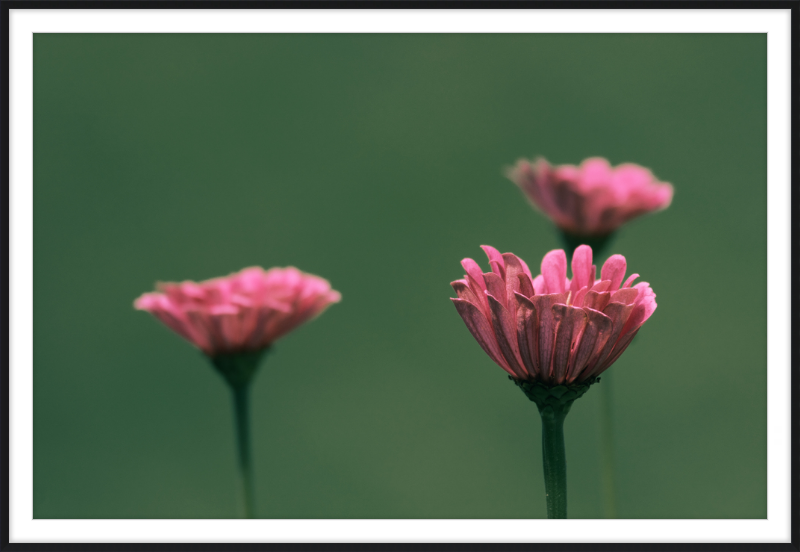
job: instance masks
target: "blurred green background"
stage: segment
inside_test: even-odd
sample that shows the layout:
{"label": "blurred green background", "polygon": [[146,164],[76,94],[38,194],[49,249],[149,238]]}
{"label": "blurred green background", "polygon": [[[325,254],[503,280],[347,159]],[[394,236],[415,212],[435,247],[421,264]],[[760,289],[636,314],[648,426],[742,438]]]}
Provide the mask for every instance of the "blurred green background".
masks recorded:
{"label": "blurred green background", "polygon": [[[589,155],[642,164],[677,189],[672,207],[624,226],[613,246],[657,293],[659,308],[609,374],[614,393],[619,516],[629,518],[766,518],[766,40],[764,34],[492,35],[237,35],[37,34],[34,38],[34,517],[39,518],[226,518],[241,514],[229,390],[202,355],[147,314],[133,310],[132,301],[159,280],[206,279],[253,266],[296,266],[329,279],[344,301],[277,343],[253,383],[254,453],[258,516],[276,518],[545,518],[539,419],[536,409],[480,349],[449,301],[462,257],[472,257],[488,268],[479,244],[517,253],[533,267],[560,242],[551,226],[501,173],[522,156],[544,155],[553,163],[577,163]],[[597,389],[577,402],[566,421],[570,518],[602,518]]]}

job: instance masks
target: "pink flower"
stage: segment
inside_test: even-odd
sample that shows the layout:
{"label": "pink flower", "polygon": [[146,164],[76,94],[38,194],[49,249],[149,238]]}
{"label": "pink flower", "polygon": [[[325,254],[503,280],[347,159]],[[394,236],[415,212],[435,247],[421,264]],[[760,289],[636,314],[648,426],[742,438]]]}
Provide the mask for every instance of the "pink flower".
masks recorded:
{"label": "pink flower", "polygon": [[328,281],[320,277],[304,273],[293,267],[264,270],[254,266],[228,276],[200,282],[161,283],[156,286],[159,292],[145,293],[134,302],[135,309],[148,311],[170,328],[213,358],[218,355],[262,350],[293,329],[318,315],[332,303],[340,301],[340,293],[332,289]]}
{"label": "pink flower", "polygon": [[483,246],[491,264],[491,272],[483,273],[477,263],[469,258],[461,262],[467,273],[464,279],[451,282],[459,298],[451,298],[469,330],[487,354],[501,367],[516,380],[541,382],[550,386],[584,381],[600,374],[615,362],[656,308],[655,295],[648,283],[642,282],[631,287],[638,274],[625,278],[626,260],[622,255],[612,255],[602,267],[600,278],[596,280],[596,266],[592,265],[592,249],[583,244],[575,250],[572,265],[573,278],[568,280],[566,256],[564,250],[554,250],[545,255],[541,267],[541,274],[534,278],[524,261],[511,253],[501,254],[493,247]]}
{"label": "pink flower", "polygon": [[600,158],[591,158],[583,161],[580,167],[569,165],[552,166],[542,158],[533,163],[522,159],[506,174],[527,196],[532,203],[549,217],[560,229],[578,236],[606,236],[626,222],[645,213],[664,209],[670,205],[674,193],[671,184],[659,182],[647,168],[628,163],[612,168],[607,160]]}

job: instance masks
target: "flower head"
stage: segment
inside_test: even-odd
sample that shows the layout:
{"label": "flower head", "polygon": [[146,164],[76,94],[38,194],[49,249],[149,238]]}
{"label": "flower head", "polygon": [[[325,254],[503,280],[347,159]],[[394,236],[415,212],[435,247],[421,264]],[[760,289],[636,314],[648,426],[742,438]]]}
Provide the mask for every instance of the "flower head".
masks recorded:
{"label": "flower head", "polygon": [[328,281],[320,277],[304,273],[293,267],[264,269],[254,266],[228,276],[199,282],[161,283],[157,285],[158,292],[145,293],[133,302],[136,309],[148,311],[170,328],[210,356],[259,351],[271,345],[275,340],[324,311],[329,305],[340,300],[340,293],[332,289]]}
{"label": "flower head", "polygon": [[613,168],[604,158],[588,158],[578,167],[571,165],[552,166],[542,158],[533,163],[522,159],[506,174],[527,196],[534,206],[541,210],[563,231],[579,236],[606,236],[626,222],[643,214],[667,208],[672,201],[673,191],[671,184],[659,182],[648,169],[634,164],[623,164]]}
{"label": "flower head", "polygon": [[632,285],[638,274],[633,274],[625,280],[626,260],[622,255],[612,255],[602,267],[600,278],[596,280],[596,267],[592,263],[592,249],[584,244],[575,250],[572,262],[572,279],[567,279],[567,262],[564,250],[555,250],[546,254],[541,264],[541,274],[534,278],[524,261],[511,253],[501,254],[492,247],[482,246],[490,261],[491,271],[484,274],[476,262],[468,258],[461,262],[467,273],[465,278],[451,283],[459,297],[452,300],[471,333],[489,356],[517,381],[534,381],[549,385],[580,383],[600,374],[615,362],[656,307],[655,294],[647,282]]}

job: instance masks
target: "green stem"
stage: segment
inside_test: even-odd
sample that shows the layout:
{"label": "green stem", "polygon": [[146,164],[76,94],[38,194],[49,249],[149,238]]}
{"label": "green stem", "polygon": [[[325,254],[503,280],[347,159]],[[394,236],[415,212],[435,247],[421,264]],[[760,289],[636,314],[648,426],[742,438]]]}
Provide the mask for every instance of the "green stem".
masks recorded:
{"label": "green stem", "polygon": [[548,519],[565,519],[567,515],[567,493],[566,460],[563,425],[567,412],[562,409],[555,409],[547,407],[540,410],[542,422],[542,445],[547,509]]}
{"label": "green stem", "polygon": [[542,447],[547,509],[548,519],[563,519],[567,517],[567,490],[566,455],[564,437],[564,421],[574,402],[585,394],[598,379],[591,378],[583,382],[564,385],[547,385],[535,380],[519,380],[512,377],[511,379],[538,408],[542,423]]}
{"label": "green stem", "polygon": [[252,467],[250,453],[249,408],[249,387],[260,361],[267,349],[217,355],[211,358],[212,363],[224,378],[232,390],[237,437],[239,464],[242,482],[245,518],[254,518],[254,500]]}
{"label": "green stem", "polygon": [[614,470],[613,424],[612,409],[613,404],[611,383],[608,372],[604,372],[602,379],[600,401],[601,405],[600,426],[602,458],[602,474],[605,517],[611,519],[617,518]]}
{"label": "green stem", "polygon": [[251,520],[254,516],[254,502],[252,469],[250,451],[249,414],[249,383],[237,385],[232,385],[238,445],[239,466],[242,481],[245,517]]}

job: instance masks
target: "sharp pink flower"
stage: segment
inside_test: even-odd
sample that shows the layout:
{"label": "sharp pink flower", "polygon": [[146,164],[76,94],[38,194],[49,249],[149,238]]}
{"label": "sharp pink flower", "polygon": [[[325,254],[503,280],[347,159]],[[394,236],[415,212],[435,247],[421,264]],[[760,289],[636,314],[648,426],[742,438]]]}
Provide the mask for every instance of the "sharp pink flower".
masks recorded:
{"label": "sharp pink flower", "polygon": [[571,165],[552,166],[543,158],[533,163],[522,159],[506,175],[524,192],[534,206],[538,208],[563,230],[577,236],[606,236],[626,222],[643,214],[663,209],[670,205],[674,188],[668,183],[659,182],[648,169],[634,164],[623,164],[612,168],[607,160],[600,158],[588,158],[578,167]]}
{"label": "sharp pink flower", "polygon": [[253,267],[228,276],[200,282],[162,283],[157,285],[158,292],[145,293],[134,302],[135,308],[149,312],[174,331],[210,356],[262,350],[298,326],[320,314],[331,304],[340,301],[340,293],[332,289],[328,281],[320,277],[304,273],[294,267],[265,269]]}
{"label": "sharp pink flower", "polygon": [[627,347],[640,328],[656,309],[655,294],[646,281],[633,285],[638,273],[625,279],[626,261],[622,255],[613,255],[604,263],[598,279],[590,246],[582,245],[575,250],[572,262],[572,279],[567,279],[567,262],[564,250],[554,250],[544,256],[541,266],[541,274],[534,278],[524,262],[512,253],[501,254],[490,246],[483,246],[490,260],[491,272],[484,273],[473,259],[463,259],[462,264],[467,273],[465,278],[451,283],[459,298],[450,298],[472,334],[490,358],[516,380],[537,381],[549,385],[569,384],[584,381],[600,374],[613,364]]}

